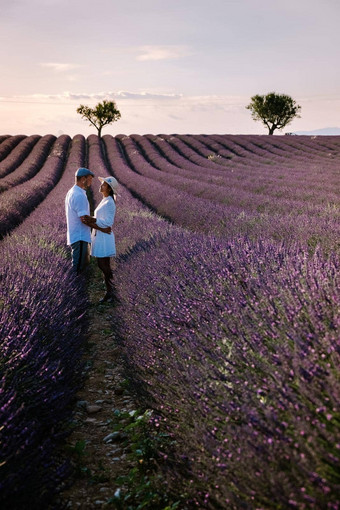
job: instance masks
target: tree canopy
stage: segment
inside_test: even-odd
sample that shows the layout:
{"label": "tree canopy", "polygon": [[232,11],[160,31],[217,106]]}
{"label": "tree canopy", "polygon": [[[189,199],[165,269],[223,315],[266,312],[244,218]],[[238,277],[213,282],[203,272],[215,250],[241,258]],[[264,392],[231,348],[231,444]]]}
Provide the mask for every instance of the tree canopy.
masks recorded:
{"label": "tree canopy", "polygon": [[265,95],[256,95],[251,98],[251,103],[245,107],[251,111],[252,117],[255,121],[261,121],[266,125],[269,130],[269,135],[272,135],[276,129],[282,129],[292,121],[296,117],[300,117],[299,112],[301,108],[290,96],[283,94],[279,94],[272,92]]}
{"label": "tree canopy", "polygon": [[99,103],[93,108],[89,108],[91,107],[85,105],[81,105],[77,108],[77,112],[85,119],[89,121],[91,125],[95,126],[98,131],[98,136],[101,137],[101,132],[103,127],[116,121],[120,119],[121,115],[114,101],[109,101],[105,100],[101,103]]}

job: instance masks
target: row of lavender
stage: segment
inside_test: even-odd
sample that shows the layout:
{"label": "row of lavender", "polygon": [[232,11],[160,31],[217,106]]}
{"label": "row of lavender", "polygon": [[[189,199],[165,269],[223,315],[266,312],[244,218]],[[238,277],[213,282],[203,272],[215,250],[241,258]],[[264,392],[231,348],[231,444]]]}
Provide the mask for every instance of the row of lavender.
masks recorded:
{"label": "row of lavender", "polygon": [[[11,235],[5,237],[0,244],[0,254],[3,264],[0,273],[1,284],[0,307],[1,367],[0,478],[0,503],[7,508],[21,508],[30,505],[38,509],[52,505],[56,495],[62,488],[70,472],[70,463],[58,454],[60,445],[70,430],[64,425],[71,416],[74,396],[82,380],[82,368],[81,355],[86,327],[84,312],[86,308],[86,292],[82,281],[76,281],[70,269],[69,254],[65,249],[66,229],[63,207],[65,194],[74,181],[74,169],[83,165],[87,154],[87,165],[98,175],[108,175],[99,140],[96,136],[90,136],[86,142],[83,136],[75,136],[72,141],[64,136],[56,140],[48,134],[49,139],[55,142],[48,158],[33,179],[26,182],[27,211],[32,213]],[[132,249],[135,244],[148,238],[155,230],[155,225],[163,226],[164,222],[131,197],[130,193],[122,188],[120,194],[121,213],[117,220],[117,227],[121,234],[118,250],[122,253]],[[31,185],[42,182],[41,175],[49,176],[54,184],[62,172],[62,178],[53,189],[33,212],[36,202],[34,194],[30,194]],[[94,201],[101,200],[96,181],[93,189]],[[12,230],[16,225],[9,223]]]}
{"label": "row of lavender", "polygon": [[[253,181],[253,190],[256,190],[256,182],[262,176],[256,167],[249,166],[239,178],[240,184],[238,188],[232,186],[232,172],[227,172],[218,165],[219,179],[223,179],[222,183],[214,181],[214,174],[212,168],[196,166],[191,179],[177,164],[177,176],[170,172],[166,160],[163,168],[158,162],[159,170],[152,155],[152,151],[144,145],[144,151],[151,155],[146,159],[145,152],[138,151],[131,137],[105,135],[103,138],[108,156],[115,165],[115,173],[118,179],[153,209],[176,224],[192,230],[214,235],[224,238],[234,238],[240,235],[254,239],[261,238],[280,240],[298,240],[313,251],[318,243],[327,251],[334,249],[334,239],[340,239],[339,200],[336,190],[340,186],[334,179],[339,173],[339,168],[333,162],[328,172],[320,181],[329,180],[330,184],[327,192],[320,191],[316,178],[309,183],[305,176],[300,187],[308,191],[310,197],[300,201],[289,198],[293,188],[298,186],[287,170],[281,169],[286,179],[290,179],[286,192],[282,191],[282,196],[267,196],[265,192],[256,196],[256,192],[249,192]],[[318,166],[319,174],[324,171],[324,167]]]}
{"label": "row of lavender", "polygon": [[41,137],[38,135],[33,135],[29,137],[21,135],[6,138],[0,146],[0,178],[4,177],[18,167],[20,164],[27,156],[39,139]]}
{"label": "row of lavender", "polygon": [[[142,138],[131,134],[131,139],[144,142],[148,140],[162,153],[170,160],[174,159],[176,165],[179,161],[181,166],[190,170],[195,170],[195,165],[209,168],[213,170],[217,170],[216,162],[225,169],[249,170],[249,165],[257,170],[258,174],[265,173],[267,178],[273,174],[273,169],[269,166],[288,167],[293,172],[296,165],[300,163],[300,167],[306,166],[306,159],[321,162],[327,165],[332,164],[332,160],[338,156],[338,142],[333,142],[332,149],[328,148],[329,153],[324,153],[320,147],[317,149],[316,144],[313,149],[305,138],[300,144],[300,148],[289,146],[283,143],[280,151],[276,141],[274,146],[270,137],[260,136],[255,144],[250,137],[235,137],[233,142],[232,137],[200,135],[190,136],[186,135],[168,136],[164,135],[160,136],[147,135]],[[310,171],[305,168],[305,172],[310,176]],[[237,173],[234,178],[239,179]]]}
{"label": "row of lavender", "polygon": [[[56,139],[53,135],[45,135],[37,140],[35,136],[29,137],[25,140],[17,148],[20,154],[23,159],[21,163],[15,158],[13,153],[1,163],[6,170],[6,176],[0,178],[0,192],[6,191],[34,177],[43,165],[51,149],[52,145]],[[32,149],[27,156],[22,146],[25,142],[30,147],[32,144]],[[10,173],[8,169],[12,167],[9,163],[10,158],[13,160],[13,169]]]}
{"label": "row of lavender", "polygon": [[14,150],[14,158],[11,157],[11,162],[17,157],[19,151],[19,158],[21,158],[20,154],[22,145],[19,150],[15,147],[28,137],[24,135],[8,136],[5,135],[0,138],[0,159],[1,165],[0,176],[2,177],[11,171],[11,169],[7,170],[8,166],[3,164],[2,161]]}
{"label": "row of lavender", "polygon": [[[76,392],[82,380],[83,363],[81,359],[86,329],[84,314],[87,304],[84,282],[74,277],[65,243],[65,230],[64,199],[68,188],[74,183],[74,169],[84,164],[86,142],[83,136],[75,136],[71,142],[69,137],[63,135],[54,143],[52,152],[35,178],[14,188],[13,194],[17,193],[19,207],[24,204],[26,208],[21,214],[32,213],[26,220],[0,243],[0,257],[2,262],[0,272],[0,357],[1,416],[0,421],[0,507],[11,509],[24,508],[47,509],[70,472],[70,466],[60,453],[60,446],[69,432],[66,423],[71,417]],[[53,137],[46,137],[46,150],[53,141]],[[37,193],[42,203],[32,212],[37,203]],[[58,180],[63,171],[63,179]]]}
{"label": "row of lavender", "polygon": [[[291,236],[303,236],[313,247],[318,241],[323,242],[330,222],[334,222],[334,227],[339,224],[338,217],[339,189],[338,146],[337,136],[334,141],[328,139],[324,142],[303,137],[303,142],[287,143],[292,137],[278,137],[279,141],[271,142],[273,137],[171,136],[134,135],[127,137],[122,135],[115,138],[125,153],[128,168],[155,182],[164,186],[163,192],[181,193],[181,199],[186,193],[196,200],[189,211],[199,216],[207,200],[218,205],[211,225],[214,233],[226,236],[226,227],[245,233],[262,230],[275,238],[286,238],[287,228],[291,230]],[[19,210],[17,201],[12,192],[14,186],[32,177],[42,164],[52,140],[37,140],[37,136],[23,138],[19,136],[5,139],[0,148],[6,146],[8,154],[0,163],[0,169],[5,175],[0,181],[0,189],[9,191],[1,196],[5,211]],[[225,146],[234,151],[234,158],[222,157],[223,165],[208,159],[209,153],[219,157],[226,152]],[[166,211],[162,211],[174,221],[179,221],[190,227],[190,222],[177,218],[170,200]],[[2,234],[11,226],[7,223],[15,223],[15,218],[1,218]],[[38,144],[26,159],[24,157],[34,144]],[[9,171],[24,158],[23,162],[13,172]],[[150,206],[157,208],[157,202],[150,200]],[[147,201],[149,196],[143,191],[143,199]],[[22,197],[22,188],[15,192]],[[276,167],[268,169],[267,162]],[[134,191],[140,187],[134,182]],[[289,156],[289,169],[285,166]],[[132,187],[131,178],[126,183]],[[268,224],[273,226],[268,231]],[[197,230],[197,224],[192,227]]]}
{"label": "row of lavender", "polygon": [[339,342],[340,266],[337,256],[325,259],[319,252],[310,257],[298,247],[289,249],[269,242],[253,242],[242,240],[227,242],[175,229],[165,229],[146,243],[137,245],[130,256],[123,259],[116,276],[120,303],[117,313],[120,318],[120,331],[130,377],[147,406],[152,406],[159,416],[159,426],[176,439],[176,449],[169,458],[172,471],[166,473],[170,492],[188,491],[190,505],[202,508],[313,508],[336,509],[340,508],[339,380],[340,346]]}
{"label": "row of lavender", "polygon": [[[334,312],[339,301],[336,278],[339,261],[328,261],[326,267],[319,253],[307,267],[305,253],[298,250],[292,253],[271,245],[236,244],[232,249],[202,237],[196,237],[167,225],[141,209],[132,216],[147,221],[147,235],[153,238],[149,244],[141,233],[141,223],[136,227],[134,219],[126,223],[127,214],[122,214],[116,225],[117,236],[139,240],[128,256],[123,256],[117,275],[121,304],[121,327],[131,376],[139,390],[154,398],[153,402],[180,442],[177,453],[187,459],[186,472],[191,474],[195,489],[200,485],[202,494],[209,494],[205,501],[197,495],[196,503],[212,506],[229,504],[238,507],[248,501],[250,507],[267,494],[266,506],[284,504],[315,505],[336,508],[336,487],[331,468],[324,479],[319,474],[332,463],[335,470],[338,457],[335,444],[338,431],[335,413],[339,389],[334,383],[338,352],[333,345],[338,325]],[[303,344],[301,340],[308,337],[308,325],[304,324],[305,308],[301,312],[300,301],[307,294],[312,303],[329,303],[313,311],[307,299],[306,307],[312,318],[310,342],[316,338],[321,344],[322,320],[331,327],[327,343],[321,347],[324,372],[313,364],[320,353],[309,343]],[[295,385],[313,377],[316,370],[319,376],[310,392],[316,407],[308,409],[303,392],[295,394]],[[276,480],[270,481],[270,462],[275,456],[271,450],[281,451],[282,445],[286,445],[285,460]],[[254,333],[252,349],[245,349],[244,343],[260,317],[262,321],[259,332]],[[316,424],[319,428],[312,446],[314,453],[305,464],[301,462],[311,445],[310,433]],[[283,301],[277,290],[282,288],[282,282],[286,282],[285,295],[295,281],[298,290]],[[285,398],[281,414],[274,421],[276,400],[284,392]],[[280,355],[273,356],[273,341],[277,342],[278,332],[286,342],[280,348]],[[280,503],[274,495],[282,477],[287,479]],[[288,334],[281,323],[294,329],[296,344],[287,345]],[[246,334],[240,336],[239,324],[244,322],[244,310],[249,307]],[[120,213],[131,208],[131,200],[124,204],[127,195],[124,191],[120,200]],[[245,448],[249,440],[249,426],[259,442],[251,448]],[[275,395],[268,384],[271,378],[280,378],[280,385]],[[253,414],[250,425],[246,423],[247,411],[239,403],[244,399]],[[227,257],[219,261],[219,273],[214,265],[216,254],[224,252]],[[311,283],[322,275],[323,289],[319,291]],[[251,463],[257,471],[249,473],[249,478],[240,476]],[[250,381],[259,385],[247,393],[238,383],[248,386]],[[235,443],[235,424],[240,423],[240,444]],[[234,464],[238,465],[242,445],[245,456],[244,463],[236,470]],[[318,388],[326,383],[325,407]],[[104,172],[104,163],[97,143],[98,164]],[[230,405],[226,400],[226,387],[236,401]],[[226,314],[215,325],[211,322],[224,309]],[[263,296],[262,284],[270,282],[267,294]],[[242,290],[241,300],[235,300],[235,289]],[[235,413],[229,424],[224,423],[232,409]],[[323,445],[325,421],[327,425],[327,443]],[[291,469],[291,458],[298,463],[294,473]],[[271,376],[266,368],[276,361]],[[244,372],[245,363],[253,367],[250,373]],[[221,435],[231,444],[225,450]],[[293,274],[291,261],[292,255],[297,264]],[[282,301],[285,306],[279,317],[275,310],[282,307]],[[304,485],[309,485],[311,479],[314,486],[306,492]],[[226,307],[225,298],[230,295],[231,306]],[[313,274],[305,284],[305,272]],[[231,380],[225,377],[229,363]],[[261,342],[267,335],[269,339],[264,347]],[[294,436],[294,426],[298,421],[300,425]],[[115,171],[120,163],[112,159]],[[233,349],[236,355],[234,361],[230,360]],[[198,412],[193,423],[193,408]],[[296,371],[287,370],[289,362]],[[264,450],[262,457],[258,455],[258,449]],[[238,487],[234,486],[234,479],[239,479]],[[241,261],[246,246],[248,253]],[[297,348],[293,361],[289,358]],[[305,477],[309,467],[310,480]],[[228,338],[226,327],[232,331]],[[332,303],[324,299],[330,295]],[[171,270],[176,266],[176,276]]]}
{"label": "row of lavender", "polygon": [[[54,135],[47,135],[41,138],[33,136],[27,137],[19,143],[1,163],[3,170],[7,172],[6,176],[0,179],[0,198],[1,202],[0,217],[0,239],[21,223],[24,218],[41,202],[53,188],[61,177],[64,162],[67,156],[71,140],[68,135],[62,135],[56,139]],[[8,141],[17,137],[11,137]]]}
{"label": "row of lavender", "polygon": [[[117,315],[130,374],[148,405],[152,396],[154,409],[160,413],[162,426],[168,424],[177,441],[175,470],[169,472],[169,488],[178,488],[183,477],[189,477],[184,488],[196,496],[191,498],[193,504],[214,508],[222,506],[255,508],[302,507],[337,508],[336,493],[339,481],[336,475],[340,453],[336,450],[338,386],[334,376],[339,356],[339,347],[336,343],[339,319],[335,314],[339,304],[338,279],[339,262],[336,257],[327,260],[318,252],[311,258],[301,249],[244,240],[240,234],[228,242],[183,231],[154,216],[122,187],[115,226],[120,256],[117,274],[117,284],[121,305]],[[88,138],[89,167],[98,175],[106,175],[110,171],[123,180],[132,171],[122,153],[119,140],[106,137],[103,148],[96,136]],[[142,176],[138,181],[140,187],[145,180],[144,192],[153,191],[155,204],[164,202],[164,187]],[[179,212],[186,207],[190,197],[187,193],[178,204]],[[65,231],[64,219],[59,217],[58,233]],[[111,168],[106,165],[102,147],[106,152]],[[33,217],[34,229],[42,224]],[[132,187],[132,191],[141,196],[140,189]],[[284,456],[276,454],[286,447]],[[51,246],[43,240],[38,245]],[[279,501],[281,485],[285,488]],[[278,379],[277,389],[271,382]],[[272,478],[271,469],[279,474]],[[309,392],[304,391],[307,379]],[[44,238],[44,226],[39,234]]]}
{"label": "row of lavender", "polygon": [[[210,148],[213,148],[213,155],[210,159],[231,170],[227,183],[228,187],[233,185],[249,192],[268,195],[274,199],[282,199],[282,193],[288,195],[290,199],[310,201],[310,193],[317,189],[315,196],[318,204],[333,197],[324,194],[333,191],[333,186],[338,186],[338,180],[339,172],[337,162],[339,158],[339,145],[340,141],[336,138],[332,145],[332,149],[327,148],[329,152],[324,153],[319,145],[314,142],[314,148],[310,147],[309,139],[304,139],[299,148],[282,143],[283,147],[280,151],[277,146],[281,142],[276,142],[275,152],[270,137],[261,136],[255,147],[260,143],[262,152],[260,158],[252,149],[252,137],[244,137],[243,145],[243,151],[235,157],[228,156],[227,160],[223,157],[219,158],[224,152],[227,140],[223,137],[212,137],[212,143],[209,137],[185,137],[186,146],[178,147],[179,141],[175,145],[177,149],[184,151],[187,157],[192,157],[193,151],[197,161],[198,153],[200,158],[197,164],[204,166],[205,157],[209,157]],[[305,188],[306,180],[308,184],[307,191]]]}
{"label": "row of lavender", "polygon": [[256,163],[267,164],[271,161],[278,163],[286,164],[289,168],[292,157],[297,161],[303,162],[306,156],[321,161],[326,162],[338,155],[339,147],[339,139],[335,137],[308,137],[304,136],[296,138],[274,137],[259,135],[197,135],[193,136],[183,135],[179,135],[175,137],[167,135],[161,135],[165,140],[175,144],[179,150],[185,146],[180,142],[185,142],[185,144],[195,148],[199,155],[206,157],[212,152],[221,157],[231,164],[230,160],[234,158],[234,163],[247,164],[247,160],[251,160]]}
{"label": "row of lavender", "polygon": [[[170,460],[171,469],[167,473],[168,490],[178,493],[180,489],[190,495],[188,505],[203,508],[339,508],[339,472],[340,456],[339,433],[339,404],[340,390],[338,376],[340,357],[339,331],[340,321],[338,312],[340,304],[339,258],[334,253],[327,257],[319,249],[311,256],[298,241],[276,243],[264,238],[251,241],[240,235],[225,240],[186,231],[148,217],[148,241],[143,237],[120,259],[116,276],[120,305],[117,310],[122,344],[130,376],[145,405],[152,406],[159,416],[158,425],[172,434],[176,441],[176,449]],[[172,198],[170,185],[166,190],[155,181],[134,173],[127,163],[119,139],[106,136],[103,143],[113,173],[131,187],[132,191],[159,209]],[[116,238],[136,238],[135,224],[116,221]],[[177,202],[179,215],[188,205],[188,195]]]}
{"label": "row of lavender", "polygon": [[[227,505],[236,508],[241,505],[270,507],[287,506],[337,508],[338,479],[335,474],[339,463],[337,407],[339,388],[336,378],[339,355],[338,337],[339,319],[335,314],[339,304],[338,258],[327,260],[318,252],[311,260],[299,247],[291,251],[270,243],[254,244],[243,240],[226,244],[177,229],[151,214],[122,188],[120,192],[116,229],[119,253],[123,253],[116,275],[121,305],[117,314],[130,375],[148,406],[152,395],[154,407],[177,441],[176,459],[177,471],[172,466],[168,489],[177,491],[184,473],[188,478],[187,491],[193,495],[190,503],[214,508]],[[98,138],[89,137],[91,168],[98,174],[106,175],[107,169]],[[112,173],[116,173],[124,162],[117,152],[114,158],[106,144]],[[280,460],[285,445],[284,459]],[[272,470],[278,474],[273,479]],[[241,452],[244,458],[240,465]]]}
{"label": "row of lavender", "polygon": [[[118,136],[132,166],[137,172],[154,180],[171,186],[179,190],[184,190],[195,196],[207,199],[213,202],[230,205],[237,205],[248,211],[261,211],[270,214],[277,212],[281,214],[291,214],[301,209],[301,203],[305,202],[303,207],[307,213],[321,214],[327,206],[337,203],[339,199],[333,189],[338,185],[338,168],[334,163],[325,170],[323,164],[322,169],[325,175],[321,179],[319,174],[312,179],[311,171],[307,180],[306,176],[306,167],[311,169],[311,162],[304,159],[304,167],[292,158],[289,165],[296,166],[294,172],[288,171],[278,161],[274,169],[268,172],[268,168],[265,164],[259,165],[255,164],[254,158],[248,161],[251,165],[243,175],[235,174],[236,165],[233,163],[232,173],[221,170],[221,166],[196,153],[188,146],[175,139],[166,146],[157,142],[153,137],[154,144],[146,137],[134,135],[130,137]],[[326,189],[320,189],[321,182],[328,180]],[[181,147],[181,151],[185,157],[175,152],[175,148]],[[315,194],[314,201],[309,199]],[[282,202],[282,193],[286,195]],[[195,162],[190,161],[194,156]],[[162,150],[163,155],[158,151]]]}

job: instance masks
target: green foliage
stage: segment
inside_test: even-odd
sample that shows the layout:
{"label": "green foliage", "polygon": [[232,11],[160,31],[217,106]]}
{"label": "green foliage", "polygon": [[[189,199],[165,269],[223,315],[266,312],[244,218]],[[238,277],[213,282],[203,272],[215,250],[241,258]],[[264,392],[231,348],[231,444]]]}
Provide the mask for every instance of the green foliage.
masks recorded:
{"label": "green foliage", "polygon": [[77,108],[77,112],[85,119],[89,121],[91,125],[95,126],[98,131],[98,136],[101,137],[101,132],[103,127],[116,121],[120,119],[121,115],[114,101],[108,101],[104,100],[102,103],[98,103],[94,108],[89,108],[91,107],[85,105],[81,105]]}
{"label": "green foliage", "polygon": [[96,484],[105,482],[109,481],[109,477],[104,466],[99,462],[97,466],[95,471],[91,470],[86,464],[87,456],[88,455],[86,449],[87,443],[84,439],[76,442],[74,446],[68,445],[67,449],[70,453],[74,455],[75,467],[77,476],[81,478],[87,478],[90,484]]}
{"label": "green foliage", "polygon": [[276,94],[274,91],[265,95],[256,95],[251,98],[251,103],[245,107],[251,111],[252,117],[255,121],[261,121],[268,127],[270,136],[276,129],[282,129],[292,121],[296,117],[300,117],[299,112],[301,108],[290,96],[283,94]]}
{"label": "green foliage", "polygon": [[80,458],[85,455],[86,443],[86,441],[82,440],[81,441],[77,441],[74,447],[70,447],[70,450],[74,451],[75,454]]}
{"label": "green foliage", "polygon": [[109,499],[108,504],[119,510],[137,510],[141,509],[160,510],[175,510],[181,502],[172,500],[171,496],[167,493],[166,484],[159,471],[159,466],[162,462],[161,451],[169,452],[174,443],[166,432],[161,432],[155,423],[150,410],[140,414],[138,411],[124,412],[115,411],[117,422],[113,429],[126,435],[126,443],[130,449],[129,459],[133,466],[126,476],[119,477],[116,481],[120,486],[115,492],[114,496]]}

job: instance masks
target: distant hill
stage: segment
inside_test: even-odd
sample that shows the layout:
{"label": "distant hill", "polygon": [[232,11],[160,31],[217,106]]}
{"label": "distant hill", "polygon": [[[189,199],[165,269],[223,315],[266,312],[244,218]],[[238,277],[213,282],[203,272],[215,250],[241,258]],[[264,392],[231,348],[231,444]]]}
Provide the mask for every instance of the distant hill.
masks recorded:
{"label": "distant hill", "polygon": [[328,127],[324,128],[310,131],[296,131],[292,134],[301,135],[322,135],[326,136],[335,135],[340,135],[340,127]]}

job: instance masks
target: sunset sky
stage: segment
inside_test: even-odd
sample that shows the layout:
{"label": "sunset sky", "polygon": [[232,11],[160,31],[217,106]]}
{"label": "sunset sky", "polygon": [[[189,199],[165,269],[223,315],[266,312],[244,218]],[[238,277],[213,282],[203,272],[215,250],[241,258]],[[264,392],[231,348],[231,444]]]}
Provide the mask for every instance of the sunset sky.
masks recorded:
{"label": "sunset sky", "polygon": [[80,103],[92,106],[104,99],[114,99],[122,115],[121,121],[103,129],[103,134],[162,133],[249,133],[266,134],[267,130],[261,123],[253,121],[246,107],[252,95],[274,91],[291,95],[301,106],[301,117],[282,131],[310,131],[333,128],[332,134],[340,134],[340,0],[0,0],[0,134],[89,134],[96,131],[75,112]]}

